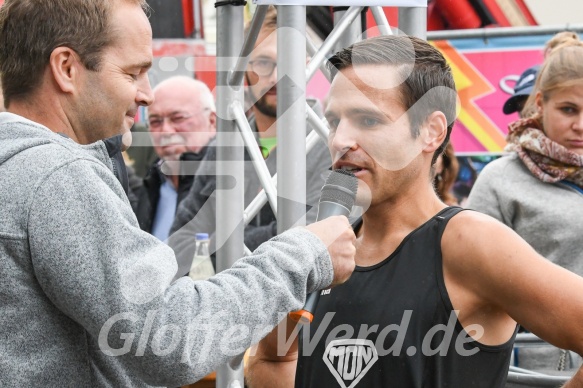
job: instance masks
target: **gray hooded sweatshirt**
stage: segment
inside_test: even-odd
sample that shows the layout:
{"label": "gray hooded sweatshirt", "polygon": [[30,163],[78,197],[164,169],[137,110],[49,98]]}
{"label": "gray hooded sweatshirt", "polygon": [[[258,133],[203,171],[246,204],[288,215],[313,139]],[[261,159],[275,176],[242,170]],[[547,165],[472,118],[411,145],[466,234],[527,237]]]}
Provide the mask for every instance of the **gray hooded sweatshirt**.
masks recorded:
{"label": "gray hooded sweatshirt", "polygon": [[106,387],[178,386],[196,381],[258,341],[288,312],[302,307],[307,292],[327,287],[333,279],[332,264],[326,248],[316,236],[304,229],[293,229],[260,246],[252,256],[240,260],[231,268],[206,281],[195,282],[186,277],[170,283],[178,267],[171,249],[140,229],[121,185],[112,172],[112,163],[102,141],[84,147],[40,125],[11,113],[0,113],[0,386]]}

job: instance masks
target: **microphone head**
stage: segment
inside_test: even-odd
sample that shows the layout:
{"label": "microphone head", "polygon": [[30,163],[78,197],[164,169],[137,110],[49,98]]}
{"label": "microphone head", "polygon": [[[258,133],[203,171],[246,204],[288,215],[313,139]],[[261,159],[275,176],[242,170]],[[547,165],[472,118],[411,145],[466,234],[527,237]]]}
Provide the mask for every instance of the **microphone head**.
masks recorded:
{"label": "microphone head", "polygon": [[337,203],[349,209],[353,208],[358,187],[358,180],[352,172],[340,169],[332,171],[326,180],[324,185],[322,188],[320,202],[330,202]]}

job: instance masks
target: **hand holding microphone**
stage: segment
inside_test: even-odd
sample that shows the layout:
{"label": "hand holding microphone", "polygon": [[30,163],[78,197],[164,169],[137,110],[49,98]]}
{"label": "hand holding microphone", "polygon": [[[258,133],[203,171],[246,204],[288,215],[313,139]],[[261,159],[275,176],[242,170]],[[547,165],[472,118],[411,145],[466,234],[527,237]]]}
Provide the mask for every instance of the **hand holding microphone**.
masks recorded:
{"label": "hand holding microphone", "polygon": [[330,255],[334,271],[334,277],[330,287],[336,286],[341,284],[348,280],[354,269],[355,264],[354,261],[355,250],[354,243],[356,238],[348,219],[344,216],[335,215],[330,217],[323,221],[317,222],[306,227],[321,239],[326,246]]}
{"label": "hand holding microphone", "polygon": [[[317,235],[326,245],[330,254],[334,270],[333,286],[341,284],[350,278],[355,266],[355,235],[346,217],[350,214],[355,200],[358,184],[357,178],[350,172],[343,170],[334,170],[330,175],[323,186],[318,208],[317,222],[307,227],[311,231]],[[302,310],[290,313],[290,318],[297,322],[312,322],[313,314],[321,291],[310,293],[307,299],[306,304]]]}

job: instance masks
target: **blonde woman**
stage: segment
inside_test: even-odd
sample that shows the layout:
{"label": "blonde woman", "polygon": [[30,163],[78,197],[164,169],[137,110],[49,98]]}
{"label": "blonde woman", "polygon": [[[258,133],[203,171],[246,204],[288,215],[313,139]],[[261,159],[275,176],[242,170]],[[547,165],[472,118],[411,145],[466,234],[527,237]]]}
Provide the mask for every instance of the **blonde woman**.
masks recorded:
{"label": "blonde woman", "polygon": [[[527,103],[531,115],[510,124],[507,150],[510,154],[487,165],[478,178],[469,197],[468,206],[498,219],[513,229],[542,255],[551,261],[579,275],[583,275],[583,246],[581,239],[583,232],[583,44],[575,34],[562,34],[560,43],[551,48],[539,73],[534,92]],[[555,350],[557,357],[547,356],[545,360],[535,356],[534,363],[519,365],[526,368],[549,367],[568,368],[567,352]],[[527,362],[526,352],[521,351],[521,359]]]}
{"label": "blonde woman", "polygon": [[507,149],[511,154],[489,164],[481,173],[470,195],[468,206],[493,216],[515,230],[540,253],[550,260],[583,276],[583,251],[581,243],[583,212],[583,43],[574,35],[550,52],[538,76],[535,91],[529,101],[534,107],[534,114],[510,124]]}

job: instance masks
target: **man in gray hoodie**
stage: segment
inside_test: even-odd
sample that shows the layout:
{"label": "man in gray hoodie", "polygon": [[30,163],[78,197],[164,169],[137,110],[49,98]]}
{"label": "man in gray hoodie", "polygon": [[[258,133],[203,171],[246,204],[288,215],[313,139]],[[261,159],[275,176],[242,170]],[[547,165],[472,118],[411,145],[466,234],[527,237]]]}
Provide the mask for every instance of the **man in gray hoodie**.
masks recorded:
{"label": "man in gray hoodie", "polygon": [[171,249],[147,233],[140,230],[103,140],[129,131],[138,107],[153,102],[147,72],[152,62],[151,29],[145,13],[147,6],[143,0],[6,0],[0,11],[0,69],[7,112],[0,115],[0,303],[0,381],[10,386],[100,386],[139,387],[151,385],[184,385],[200,378],[259,340],[281,318],[280,314],[301,308],[307,293],[346,281],[354,267],[354,236],[345,217],[336,217],[282,234],[258,248],[255,253],[207,281],[195,282],[185,277],[171,284],[177,266]]}

